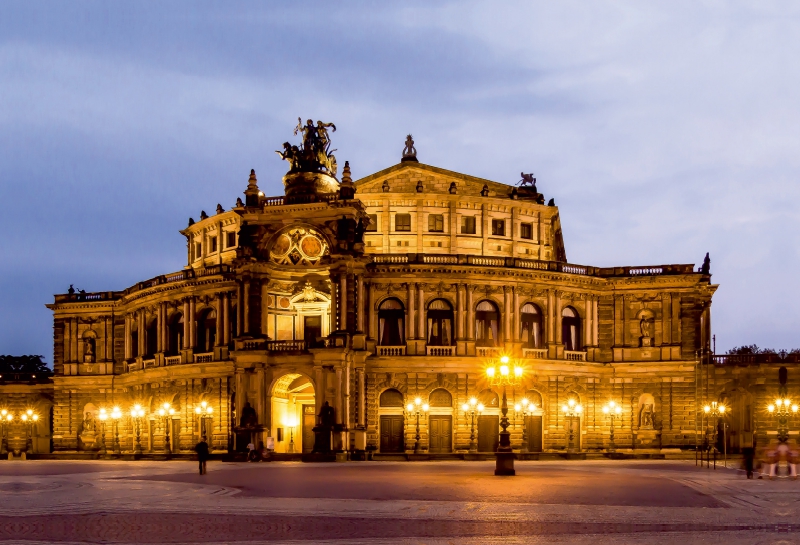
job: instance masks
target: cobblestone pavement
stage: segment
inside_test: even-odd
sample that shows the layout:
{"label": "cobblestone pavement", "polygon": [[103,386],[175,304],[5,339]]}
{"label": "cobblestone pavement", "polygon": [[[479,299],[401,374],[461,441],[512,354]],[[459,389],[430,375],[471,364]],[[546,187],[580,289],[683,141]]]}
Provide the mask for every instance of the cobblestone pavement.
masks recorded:
{"label": "cobblestone pavement", "polygon": [[517,477],[494,477],[492,462],[461,462],[308,464],[292,463],[246,464],[210,463],[207,476],[196,475],[196,462],[42,461],[12,462],[0,462],[0,541],[15,543],[185,543],[443,544],[592,543],[668,544],[718,543],[728,545],[759,543],[800,543],[800,480],[746,480],[738,471],[698,469],[693,462],[633,462],[611,461],[517,462]]}

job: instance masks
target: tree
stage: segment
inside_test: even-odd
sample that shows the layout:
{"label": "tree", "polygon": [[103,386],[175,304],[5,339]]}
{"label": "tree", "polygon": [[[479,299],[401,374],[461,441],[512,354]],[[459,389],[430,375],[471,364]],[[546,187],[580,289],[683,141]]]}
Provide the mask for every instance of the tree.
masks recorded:
{"label": "tree", "polygon": [[0,355],[0,373],[51,373],[50,369],[43,360],[43,356],[39,355],[24,355],[20,356]]}

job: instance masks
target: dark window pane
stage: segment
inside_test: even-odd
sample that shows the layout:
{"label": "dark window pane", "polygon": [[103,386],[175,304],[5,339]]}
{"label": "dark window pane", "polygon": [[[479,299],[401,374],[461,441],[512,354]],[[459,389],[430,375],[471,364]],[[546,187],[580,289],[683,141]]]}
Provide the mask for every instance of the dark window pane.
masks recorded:
{"label": "dark window pane", "polygon": [[395,231],[411,231],[411,218],[410,214],[395,214]]}
{"label": "dark window pane", "polygon": [[443,219],[443,215],[433,214],[428,215],[428,228],[430,232],[443,232],[443,225],[444,227]]}
{"label": "dark window pane", "polygon": [[505,220],[492,220],[492,235],[497,236],[505,236]]}
{"label": "dark window pane", "polygon": [[368,226],[364,229],[368,232],[376,232],[378,229],[377,214],[370,214],[369,216],[370,222]]}
{"label": "dark window pane", "polygon": [[520,237],[524,239],[532,239],[532,224],[528,223],[523,223],[521,224],[520,233]]}
{"label": "dark window pane", "polygon": [[461,233],[464,234],[476,234],[476,221],[474,216],[462,216]]}

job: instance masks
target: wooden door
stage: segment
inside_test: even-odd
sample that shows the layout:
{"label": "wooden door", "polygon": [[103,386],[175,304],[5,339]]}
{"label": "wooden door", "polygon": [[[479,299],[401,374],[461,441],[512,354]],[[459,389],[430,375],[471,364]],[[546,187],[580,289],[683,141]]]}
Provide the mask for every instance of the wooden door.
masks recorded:
{"label": "wooden door", "polygon": [[172,427],[171,432],[172,435],[171,440],[171,448],[173,453],[178,453],[181,447],[180,443],[181,439],[181,423],[180,419],[172,419],[171,422]]}
{"label": "wooden door", "polygon": [[401,415],[382,415],[380,418],[380,452],[385,453],[400,452],[404,452],[405,448],[404,441],[404,417]]}
{"label": "wooden door", "polygon": [[312,453],[315,441],[315,435],[313,429],[316,423],[315,406],[313,405],[303,405],[302,418],[302,440],[302,453]]}
{"label": "wooden door", "polygon": [[308,342],[313,343],[322,336],[322,322],[321,316],[304,316],[304,340]]}
{"label": "wooden door", "polygon": [[567,446],[568,450],[580,450],[581,438],[581,434],[580,417],[573,417],[571,418],[567,417]]}
{"label": "wooden door", "polygon": [[478,418],[478,452],[496,452],[499,445],[499,415],[480,415]]}
{"label": "wooden door", "polygon": [[526,427],[528,442],[527,448],[529,452],[542,452],[543,448],[542,433],[542,416],[528,416],[525,423]]}
{"label": "wooden door", "polygon": [[431,415],[429,418],[429,453],[448,453],[452,452],[452,415]]}

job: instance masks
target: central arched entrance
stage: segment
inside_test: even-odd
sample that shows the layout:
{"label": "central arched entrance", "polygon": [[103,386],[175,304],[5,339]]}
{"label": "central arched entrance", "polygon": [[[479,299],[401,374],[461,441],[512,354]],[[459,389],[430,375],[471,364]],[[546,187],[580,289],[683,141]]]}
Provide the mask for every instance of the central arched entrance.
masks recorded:
{"label": "central arched entrance", "polygon": [[289,373],[278,378],[273,385],[271,397],[271,430],[275,441],[274,450],[279,453],[311,453],[314,446],[314,434],[313,429],[316,424],[315,388],[307,376],[297,373]]}

